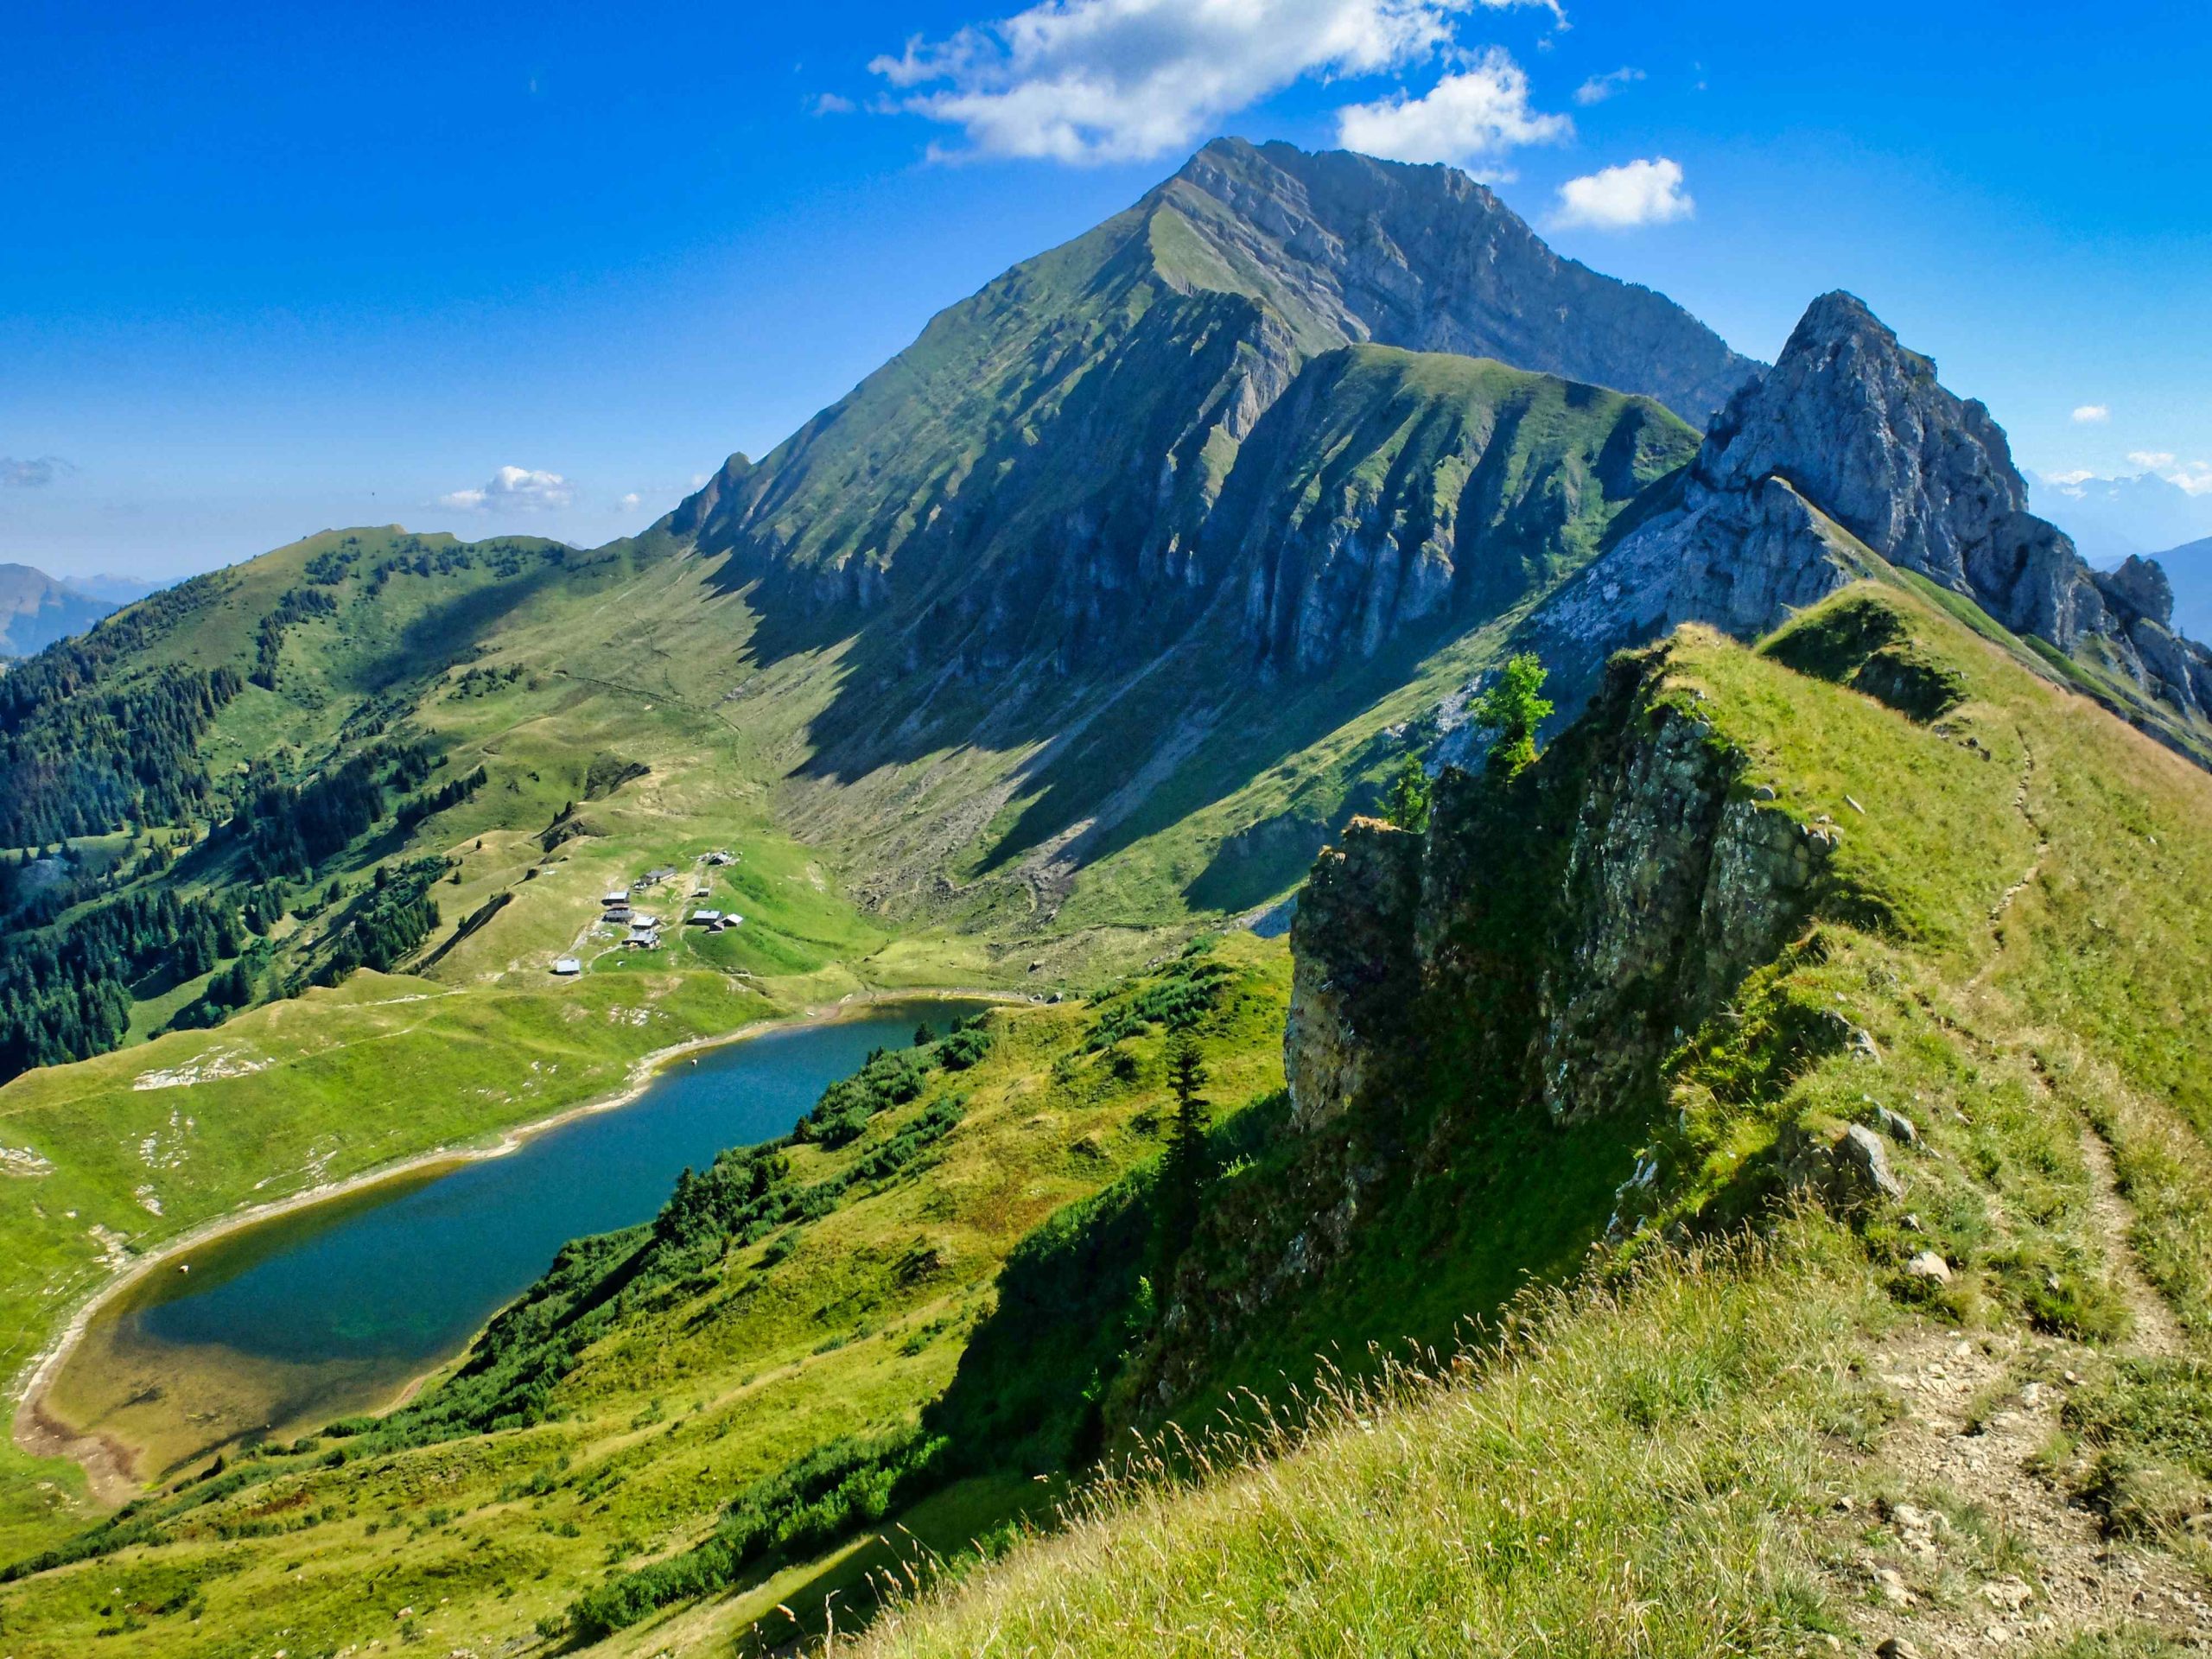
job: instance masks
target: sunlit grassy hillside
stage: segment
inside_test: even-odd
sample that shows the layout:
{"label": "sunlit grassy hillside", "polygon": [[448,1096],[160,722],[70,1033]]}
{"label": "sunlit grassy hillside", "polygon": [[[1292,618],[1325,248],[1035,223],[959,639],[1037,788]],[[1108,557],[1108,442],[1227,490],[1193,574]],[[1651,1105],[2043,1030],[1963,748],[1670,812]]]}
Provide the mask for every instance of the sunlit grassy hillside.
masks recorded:
{"label": "sunlit grassy hillside", "polygon": [[[1096,1000],[991,1011],[963,1058],[925,1059],[918,1091],[878,1088],[856,1139],[792,1143],[754,1229],[674,1205],[659,1223],[574,1246],[461,1365],[383,1427],[366,1422],[231,1462],[228,1472],[152,1495],[78,1545],[92,1558],[0,1585],[0,1629],[16,1656],[106,1653],[119,1636],[145,1653],[321,1652],[395,1638],[485,1651],[562,1625],[587,1592],[714,1542],[728,1506],[813,1458],[912,1436],[922,1409],[950,1383],[973,1331],[992,1319],[997,1270],[1010,1249],[1048,1216],[1154,1159],[1166,1134],[1165,1010],[1192,1022],[1223,1125],[1281,1088],[1280,1033],[1288,972],[1285,949],[1244,936],[1204,946]],[[729,1635],[839,1589],[849,1603],[872,1561],[832,1530],[830,1548],[769,1553],[735,1573],[707,1621]],[[985,1460],[947,1465],[910,1522],[919,1535],[950,1549],[1048,1496],[1026,1476],[994,1471]],[[645,988],[629,976],[594,976],[576,990],[601,995]]]}
{"label": "sunlit grassy hillside", "polygon": [[[2007,1642],[2040,1652],[2148,1652],[2194,1636],[2204,1559],[2193,1527],[2212,1495],[2202,1427],[2212,1205],[2212,1064],[2192,1036],[2212,1014],[2212,779],[2052,682],[1913,582],[1852,588],[1753,650],[1693,630],[1673,640],[1633,715],[1676,709],[1738,758],[1742,798],[1841,835],[1808,929],[1666,1062],[1666,1096],[1622,1160],[1585,1288],[1524,1303],[1502,1344],[1478,1333],[1469,1358],[1323,1385],[1311,1434],[1261,1427],[1090,1490],[1058,1531],[912,1596],[861,1643],[880,1654],[1818,1650],[1898,1635],[1925,1651]],[[1875,1125],[1902,1195],[1857,1198],[1823,1177],[1825,1150],[1848,1124]],[[1697,1243],[1803,1202],[1809,1190],[1835,1212],[1770,1229],[1752,1250]],[[1554,1173],[1527,1141],[1503,1182],[1540,1193]],[[1373,1301],[1370,1333],[1391,1335],[1392,1303]]]}

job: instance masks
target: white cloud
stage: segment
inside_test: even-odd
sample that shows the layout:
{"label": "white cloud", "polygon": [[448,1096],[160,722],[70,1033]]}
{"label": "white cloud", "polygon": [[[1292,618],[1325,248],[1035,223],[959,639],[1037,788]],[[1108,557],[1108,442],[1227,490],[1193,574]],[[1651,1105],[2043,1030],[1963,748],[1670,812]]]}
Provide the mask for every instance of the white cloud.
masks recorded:
{"label": "white cloud", "polygon": [[2082,486],[2097,476],[2090,468],[2076,468],[2063,472],[2042,472],[2037,474],[2043,481],[2057,488],[2062,493],[2079,499],[2084,493]]}
{"label": "white cloud", "polygon": [[1560,15],[1554,0],[1043,0],[1011,17],[932,41],[913,36],[900,54],[878,56],[869,69],[906,94],[890,106],[959,127],[969,153],[1087,162],[1143,160],[1191,145],[1230,115],[1300,79],[1380,73],[1427,60],[1450,46],[1454,19],[1478,5],[1491,10],[1528,6]]}
{"label": "white cloud", "polygon": [[484,486],[453,492],[438,497],[438,505],[449,508],[471,511],[513,511],[557,510],[568,507],[574,499],[574,489],[562,474],[510,466],[501,466]]}
{"label": "white cloud", "polygon": [[2168,480],[2192,496],[2212,494],[2212,464],[2198,461],[2190,463],[2189,467],[2167,475]]}
{"label": "white cloud", "polygon": [[825,92],[817,96],[813,104],[813,113],[821,116],[853,113],[858,106],[851,99],[832,92]]}
{"label": "white cloud", "polygon": [[1346,106],[1338,111],[1338,140],[1346,149],[1411,162],[1466,162],[1497,156],[1520,145],[1552,142],[1573,136],[1569,118],[1531,111],[1527,76],[1506,53],[1494,48],[1465,67],[1445,75],[1429,92],[1414,99],[1402,92],[1376,102]]}
{"label": "white cloud", "polygon": [[2102,423],[2109,421],[2111,412],[2108,406],[2101,404],[2085,404],[2074,409],[2071,415],[2072,421],[2076,423]]}
{"label": "white cloud", "polygon": [[2177,456],[2171,452],[2130,451],[2126,459],[2143,471],[2158,471],[2173,466]]}
{"label": "white cloud", "polygon": [[1558,190],[1560,205],[1552,221],[1557,225],[1613,230],[1675,222],[1693,216],[1695,200],[1683,190],[1684,169],[1670,158],[1638,159],[1567,181]]}
{"label": "white cloud", "polygon": [[1611,72],[1590,77],[1574,92],[1574,100],[1579,105],[1588,106],[1602,103],[1631,84],[1646,79],[1645,72],[1639,68],[1626,66]]}
{"label": "white cloud", "polygon": [[642,503],[642,495],[636,492],[626,493],[620,498],[617,504],[620,508],[625,511],[630,511],[638,508]]}

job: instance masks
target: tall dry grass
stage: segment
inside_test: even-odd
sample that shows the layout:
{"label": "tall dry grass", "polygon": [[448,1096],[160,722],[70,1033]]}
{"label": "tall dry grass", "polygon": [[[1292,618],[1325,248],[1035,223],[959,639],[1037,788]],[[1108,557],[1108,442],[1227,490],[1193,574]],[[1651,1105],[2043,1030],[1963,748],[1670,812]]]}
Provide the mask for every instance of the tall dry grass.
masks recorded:
{"label": "tall dry grass", "polygon": [[1806,1219],[1769,1243],[1652,1260],[1619,1284],[1530,1293],[1492,1346],[1457,1356],[1440,1376],[1395,1364],[1369,1383],[1323,1376],[1305,1428],[1272,1415],[1201,1442],[1158,1446],[1077,1499],[1064,1529],[969,1573],[905,1586],[857,1647],[869,1655],[1697,1654],[1769,1651],[1808,1627],[1824,1627],[1802,1533],[1824,1497],[1822,1440],[1846,1415],[1852,1333],[1878,1314],[1875,1294],[1825,1224]]}

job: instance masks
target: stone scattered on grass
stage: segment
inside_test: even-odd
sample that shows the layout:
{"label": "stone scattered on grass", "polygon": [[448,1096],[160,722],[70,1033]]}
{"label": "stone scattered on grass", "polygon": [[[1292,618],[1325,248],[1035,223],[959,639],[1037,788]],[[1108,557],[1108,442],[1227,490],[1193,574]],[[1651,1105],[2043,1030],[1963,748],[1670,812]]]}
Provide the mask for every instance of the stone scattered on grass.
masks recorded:
{"label": "stone scattered on grass", "polygon": [[1923,1250],[1913,1255],[1906,1264],[1904,1270],[1908,1276],[1939,1283],[1949,1283],[1953,1274],[1944,1258],[1932,1250]]}

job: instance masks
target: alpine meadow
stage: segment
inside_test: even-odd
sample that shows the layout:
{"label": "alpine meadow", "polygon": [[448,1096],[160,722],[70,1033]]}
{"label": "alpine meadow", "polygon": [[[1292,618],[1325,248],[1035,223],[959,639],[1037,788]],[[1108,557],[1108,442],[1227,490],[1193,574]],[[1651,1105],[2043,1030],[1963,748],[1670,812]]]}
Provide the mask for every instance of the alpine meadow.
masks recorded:
{"label": "alpine meadow", "polygon": [[[1675,162],[1638,161],[1568,181],[1534,229],[1505,154],[1586,140],[1662,72],[1595,69],[1553,117],[1486,26],[1580,50],[1557,6],[1366,0],[1197,8],[1173,27],[1135,0],[1057,0],[990,26],[901,22],[864,99],[809,92],[807,145],[894,120],[958,129],[908,181],[918,202],[1188,153],[1129,207],[989,281],[763,455],[732,454],[635,535],[569,539],[577,486],[519,467],[416,513],[482,532],[348,524],[139,592],[0,564],[0,1325],[13,1433],[0,1454],[0,1659],[768,1655],[1984,1655],[2150,1659],[2212,1643],[2212,664],[2157,557],[2084,558],[1992,410],[1849,290],[1891,253],[1844,246],[1757,361],[1669,298],[1554,251],[1645,226],[1709,235],[1704,293],[1800,279],[1699,226]],[[1326,147],[1203,136],[1243,110],[1382,74]],[[41,447],[0,461],[0,531],[99,482]],[[455,309],[586,302],[554,261]],[[2146,451],[2193,500],[2212,475]],[[2122,404],[2073,409],[2085,445]]]}

